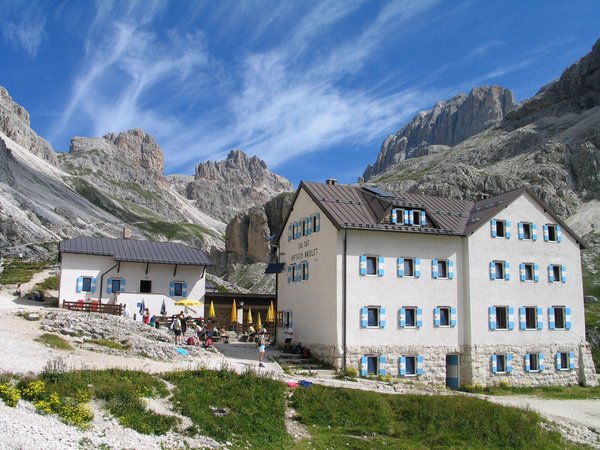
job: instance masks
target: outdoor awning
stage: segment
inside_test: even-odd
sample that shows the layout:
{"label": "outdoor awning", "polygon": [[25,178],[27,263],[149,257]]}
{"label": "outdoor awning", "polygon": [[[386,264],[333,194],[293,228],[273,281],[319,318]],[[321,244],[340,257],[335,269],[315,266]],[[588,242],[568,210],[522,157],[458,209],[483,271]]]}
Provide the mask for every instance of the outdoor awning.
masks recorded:
{"label": "outdoor awning", "polygon": [[267,274],[272,274],[281,273],[285,267],[285,263],[270,263],[266,268],[264,273]]}

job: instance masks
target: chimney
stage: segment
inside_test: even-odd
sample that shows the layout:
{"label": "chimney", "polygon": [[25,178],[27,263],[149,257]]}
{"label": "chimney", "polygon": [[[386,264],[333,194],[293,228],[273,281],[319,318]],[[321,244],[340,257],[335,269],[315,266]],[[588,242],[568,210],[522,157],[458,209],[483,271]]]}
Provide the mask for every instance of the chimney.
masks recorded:
{"label": "chimney", "polygon": [[337,183],[337,179],[335,179],[329,178],[331,179],[327,179],[326,182],[327,185],[336,185]]}
{"label": "chimney", "polygon": [[123,229],[123,239],[131,239],[131,229],[126,227],[124,228]]}

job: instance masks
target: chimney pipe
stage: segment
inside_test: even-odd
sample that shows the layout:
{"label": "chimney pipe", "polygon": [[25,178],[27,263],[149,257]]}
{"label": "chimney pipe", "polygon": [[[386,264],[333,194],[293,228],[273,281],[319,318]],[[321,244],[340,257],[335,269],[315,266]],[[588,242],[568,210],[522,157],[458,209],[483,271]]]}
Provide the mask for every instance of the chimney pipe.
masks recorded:
{"label": "chimney pipe", "polygon": [[327,185],[337,185],[337,179],[335,179],[329,178],[331,179],[327,179],[326,182]]}
{"label": "chimney pipe", "polygon": [[123,239],[131,239],[131,229],[127,227],[123,228]]}

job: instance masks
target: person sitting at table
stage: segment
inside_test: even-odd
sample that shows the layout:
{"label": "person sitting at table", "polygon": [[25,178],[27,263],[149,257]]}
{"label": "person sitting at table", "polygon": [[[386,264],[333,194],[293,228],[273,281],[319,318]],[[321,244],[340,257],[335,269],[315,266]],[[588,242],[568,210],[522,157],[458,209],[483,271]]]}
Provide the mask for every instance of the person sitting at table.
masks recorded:
{"label": "person sitting at table", "polygon": [[248,341],[253,341],[256,336],[256,331],[251,323],[247,330],[248,334]]}

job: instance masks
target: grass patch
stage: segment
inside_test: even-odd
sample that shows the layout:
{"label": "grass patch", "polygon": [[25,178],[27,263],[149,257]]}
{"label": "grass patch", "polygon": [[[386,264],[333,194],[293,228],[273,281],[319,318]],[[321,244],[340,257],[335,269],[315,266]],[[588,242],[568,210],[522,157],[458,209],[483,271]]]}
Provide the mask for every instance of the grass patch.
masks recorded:
{"label": "grass patch", "polygon": [[63,350],[69,350],[69,351],[74,349],[68,341],[61,337],[57,335],[45,333],[39,337],[34,340],[47,346]]}
{"label": "grass patch", "polygon": [[128,350],[131,346],[114,340],[108,339],[92,339],[87,341],[87,342],[91,343],[108,348],[118,350]]}
{"label": "grass patch", "polygon": [[[284,419],[285,406],[284,401],[286,389],[282,383],[250,374],[238,375],[236,373],[224,370],[218,371],[201,370],[192,372],[179,372],[166,375],[166,379],[176,386],[173,399],[175,408],[191,419],[199,432],[223,443],[227,441],[233,443],[232,448],[267,448],[271,449],[294,448],[293,442],[286,431]],[[219,418],[215,414],[215,407],[224,412]]]}
{"label": "grass patch", "polygon": [[464,389],[469,392],[479,393],[493,395],[527,395],[550,399],[600,399],[600,387],[568,386],[549,386],[527,387],[496,386],[490,387],[484,387],[476,385],[477,386],[468,386]]}
{"label": "grass patch", "polygon": [[56,275],[45,279],[45,280],[35,285],[32,290],[35,291],[45,292],[51,290],[58,290],[59,286],[59,277]]}
{"label": "grass patch", "polygon": [[161,435],[166,433],[179,422],[176,418],[155,413],[147,409],[142,399],[146,397],[165,397],[168,393],[163,381],[153,375],[137,371],[118,370],[64,372],[52,372],[42,374],[41,378],[46,384],[49,390],[55,392],[62,398],[72,398],[79,402],[85,402],[92,398],[103,400],[108,411],[117,418],[120,424],[145,434]]}
{"label": "grass patch", "polygon": [[5,285],[10,284],[27,283],[32,279],[33,275],[54,264],[52,261],[48,261],[28,262],[16,258],[12,259],[6,259],[3,272],[0,275],[0,284]]}
{"label": "grass patch", "polygon": [[558,449],[570,448],[558,433],[546,431],[540,427],[541,417],[534,413],[501,406],[479,399],[451,396],[390,395],[364,391],[332,388],[315,385],[311,389],[297,389],[293,395],[293,403],[301,422],[308,426],[313,436],[310,448],[345,448],[362,449],[385,448],[407,449],[444,448],[525,448]]}

